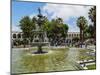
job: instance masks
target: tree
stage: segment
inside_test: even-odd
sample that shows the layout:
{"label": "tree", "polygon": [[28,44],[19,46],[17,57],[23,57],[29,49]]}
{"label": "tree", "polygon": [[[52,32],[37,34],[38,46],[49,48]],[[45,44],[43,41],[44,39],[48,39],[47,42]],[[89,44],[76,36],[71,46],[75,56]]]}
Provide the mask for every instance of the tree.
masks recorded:
{"label": "tree", "polygon": [[88,28],[88,30],[89,38],[93,38],[94,37],[93,33],[94,35],[94,26],[93,25],[89,25]]}
{"label": "tree", "polygon": [[[41,30],[39,30],[44,32],[44,30],[47,34],[48,39],[49,37],[49,41],[55,43],[53,44],[58,43],[58,41],[62,40],[60,39],[65,39],[67,35],[68,29],[68,25],[63,23],[63,19],[61,18],[53,19],[50,21],[46,18],[48,17],[42,16],[41,21],[41,27],[38,25]],[[32,30],[36,29],[37,26],[34,25],[40,24],[40,21],[38,20],[41,20],[36,18],[38,17],[34,17],[31,19],[27,16],[23,17],[20,21],[20,24],[19,25],[23,33],[23,38],[25,41],[29,40],[29,41],[31,44],[33,39],[34,33],[34,31]],[[24,43],[26,44],[26,42]]]}
{"label": "tree", "polygon": [[89,38],[89,34],[88,29],[89,31],[89,26],[87,24],[83,32],[84,34],[84,41]]}
{"label": "tree", "polygon": [[19,25],[23,33],[23,38],[24,40],[28,40],[29,41],[29,45],[30,45],[33,39],[33,30],[35,27],[35,22],[31,20],[28,16],[23,17],[20,21],[20,24]]}
{"label": "tree", "polygon": [[62,30],[63,28],[62,33],[62,37],[65,39],[67,36],[68,30],[69,28],[67,24],[63,24]]}
{"label": "tree", "polygon": [[84,16],[80,16],[77,20],[77,25],[80,29],[80,36],[81,48],[84,40],[84,30],[86,29],[87,25],[87,21],[85,17]]}
{"label": "tree", "polygon": [[96,6],[94,6],[89,10],[88,15],[89,13],[89,18],[91,21],[92,23],[93,21],[94,31],[93,29],[94,32],[93,34],[95,42],[96,40]]}
{"label": "tree", "polygon": [[53,19],[50,21],[47,20],[45,27],[48,34],[46,35],[48,36],[50,40],[52,45],[57,45],[60,41],[61,43],[61,40],[65,39],[67,35],[68,29],[68,25],[63,23],[63,22],[62,18],[56,18],[58,19]]}

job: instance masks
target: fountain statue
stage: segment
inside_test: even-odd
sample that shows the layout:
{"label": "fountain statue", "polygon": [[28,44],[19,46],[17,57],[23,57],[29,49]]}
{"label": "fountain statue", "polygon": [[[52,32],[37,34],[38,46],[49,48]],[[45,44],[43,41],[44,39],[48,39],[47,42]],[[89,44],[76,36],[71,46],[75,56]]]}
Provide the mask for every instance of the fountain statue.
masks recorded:
{"label": "fountain statue", "polygon": [[48,47],[50,43],[49,42],[47,37],[47,33],[42,29],[44,17],[41,13],[41,9],[39,7],[38,10],[39,14],[37,16],[38,18],[36,26],[36,30],[33,31],[34,33],[33,43],[32,43],[34,46],[38,46],[36,47],[38,48],[36,52],[33,53],[39,54],[43,53],[47,53],[47,51],[43,51],[42,48],[42,46],[47,46],[48,44]]}

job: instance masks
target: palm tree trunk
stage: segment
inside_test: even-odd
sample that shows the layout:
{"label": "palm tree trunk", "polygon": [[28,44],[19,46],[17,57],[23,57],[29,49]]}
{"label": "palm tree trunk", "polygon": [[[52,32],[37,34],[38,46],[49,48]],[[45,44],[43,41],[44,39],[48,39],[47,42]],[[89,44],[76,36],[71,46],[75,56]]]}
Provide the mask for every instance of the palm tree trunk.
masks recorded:
{"label": "palm tree trunk", "polygon": [[84,33],[82,29],[82,42],[81,42],[83,46],[84,37]]}
{"label": "palm tree trunk", "polygon": [[[81,42],[82,43],[82,35],[82,31],[80,27],[80,44]],[[83,45],[81,43],[81,46],[82,48],[82,46]]]}
{"label": "palm tree trunk", "polygon": [[94,41],[95,49],[96,51],[96,22],[95,20],[94,27],[94,40],[95,42]]}
{"label": "palm tree trunk", "polygon": [[94,25],[94,39],[96,42],[96,22]]}

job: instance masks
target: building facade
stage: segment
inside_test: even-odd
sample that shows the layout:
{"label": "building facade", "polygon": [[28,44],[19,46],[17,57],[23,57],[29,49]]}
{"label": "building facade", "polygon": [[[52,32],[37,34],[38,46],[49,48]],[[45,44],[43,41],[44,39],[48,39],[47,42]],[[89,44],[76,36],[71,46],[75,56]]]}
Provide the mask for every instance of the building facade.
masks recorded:
{"label": "building facade", "polygon": [[[68,32],[68,34],[66,38],[67,43],[72,43],[73,39],[73,38],[78,37],[79,38],[80,37],[80,33],[78,32]],[[12,37],[11,35],[12,39],[12,44],[14,41],[15,40],[20,39],[18,40],[23,40],[23,33],[22,32],[14,31],[12,33]],[[38,36],[34,36],[33,42],[37,40],[38,38]],[[48,41],[47,36],[46,37],[44,36],[45,39],[44,42],[47,42]],[[46,40],[47,40],[47,41],[46,41]]]}
{"label": "building facade", "polygon": [[78,32],[68,32],[68,34],[66,38],[67,42],[68,43],[73,41],[73,38],[77,37],[80,38],[80,33]]}
{"label": "building facade", "polygon": [[14,31],[13,30],[12,34],[11,38],[12,36],[12,40],[14,40],[18,39],[23,40],[23,33],[22,32]]}

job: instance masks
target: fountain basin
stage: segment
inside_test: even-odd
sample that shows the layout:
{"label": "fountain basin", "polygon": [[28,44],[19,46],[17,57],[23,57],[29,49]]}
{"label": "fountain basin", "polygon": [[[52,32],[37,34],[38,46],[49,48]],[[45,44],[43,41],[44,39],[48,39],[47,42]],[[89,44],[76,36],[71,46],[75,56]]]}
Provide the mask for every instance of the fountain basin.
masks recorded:
{"label": "fountain basin", "polygon": [[32,46],[39,46],[39,45],[43,46],[47,46],[51,43],[47,42],[34,42],[33,41]]}

